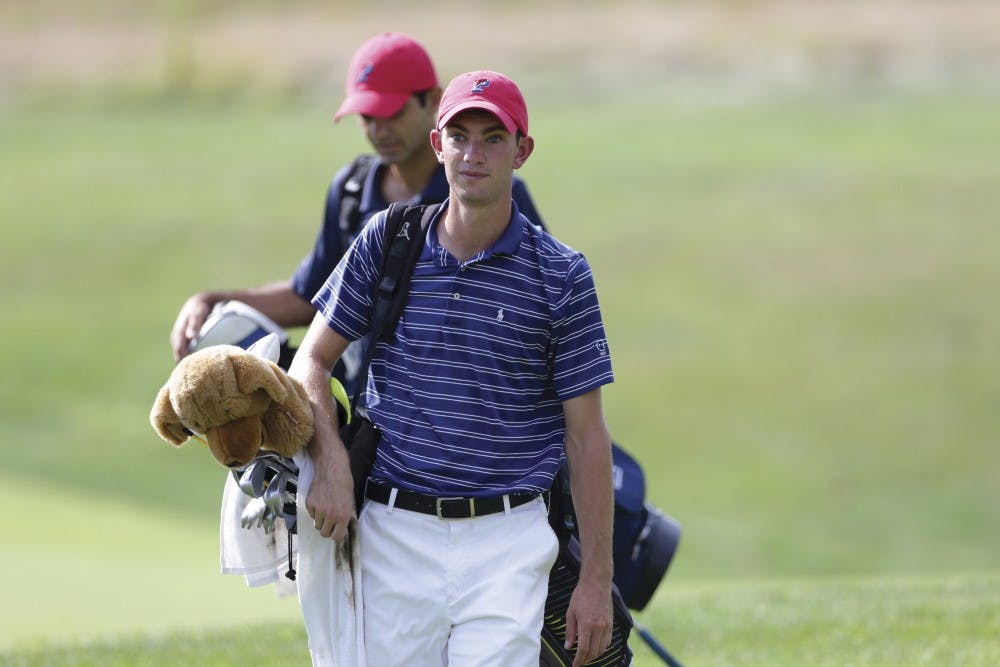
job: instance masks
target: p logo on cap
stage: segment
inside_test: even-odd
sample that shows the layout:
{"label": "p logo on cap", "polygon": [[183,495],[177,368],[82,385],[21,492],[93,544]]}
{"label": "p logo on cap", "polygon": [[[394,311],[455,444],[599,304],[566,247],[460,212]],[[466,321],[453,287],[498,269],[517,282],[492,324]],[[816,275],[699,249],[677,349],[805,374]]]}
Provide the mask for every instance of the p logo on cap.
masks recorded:
{"label": "p logo on cap", "polygon": [[483,110],[493,114],[501,121],[509,133],[514,134],[519,131],[524,135],[528,135],[528,115],[525,101],[518,87],[511,79],[497,72],[484,70],[465,73],[454,78],[448,85],[443,94],[439,109],[437,129],[442,130],[454,116],[463,111],[473,109]]}

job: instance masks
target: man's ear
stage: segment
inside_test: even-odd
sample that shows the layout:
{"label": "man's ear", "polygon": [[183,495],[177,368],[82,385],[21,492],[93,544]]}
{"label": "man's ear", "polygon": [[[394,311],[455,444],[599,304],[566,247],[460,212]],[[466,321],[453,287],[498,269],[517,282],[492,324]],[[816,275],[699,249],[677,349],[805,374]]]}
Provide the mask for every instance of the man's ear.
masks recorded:
{"label": "man's ear", "polygon": [[442,136],[441,131],[435,128],[430,131],[430,141],[433,149],[437,157],[438,162],[443,164]]}
{"label": "man's ear", "polygon": [[427,107],[432,113],[435,120],[436,120],[439,106],[443,92],[441,87],[436,87],[427,91],[426,100],[427,98]]}
{"label": "man's ear", "polygon": [[523,136],[518,140],[513,166],[514,170],[520,168],[527,160],[532,153],[534,148],[534,139],[529,135]]}

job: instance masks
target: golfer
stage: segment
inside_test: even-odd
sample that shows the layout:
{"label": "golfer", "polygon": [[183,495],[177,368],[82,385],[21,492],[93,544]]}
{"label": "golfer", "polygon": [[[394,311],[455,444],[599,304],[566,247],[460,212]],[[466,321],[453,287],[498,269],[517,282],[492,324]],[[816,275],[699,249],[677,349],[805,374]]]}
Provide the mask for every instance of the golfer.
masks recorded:
{"label": "golfer", "polygon": [[[450,194],[431,224],[412,278],[410,297],[391,343],[378,343],[367,384],[368,415],[382,432],[359,521],[367,656],[372,666],[537,666],[548,574],[557,554],[557,540],[548,523],[544,499],[564,453],[568,460],[582,547],[582,570],[567,613],[567,644],[577,646],[575,666],[591,660],[609,645],[611,632],[612,512],[611,446],[601,407],[601,387],[614,379],[592,275],[584,256],[529,222],[512,198],[513,174],[534,151],[525,102],[516,84],[500,73],[479,70],[455,77],[444,91],[430,142],[446,174]],[[305,506],[322,535],[342,540],[354,510],[353,481],[329,395],[329,372],[350,342],[365,335],[383,248],[384,212],[367,224],[313,301],[318,312],[289,370],[307,387],[316,417],[316,433],[308,448],[317,470]]]}
{"label": "golfer", "polygon": [[[346,76],[344,100],[334,116],[335,120],[354,113],[376,156],[361,156],[338,171],[328,188],[323,221],[312,249],[301,262],[291,278],[251,288],[201,291],[187,299],[178,313],[169,338],[176,361],[184,357],[215,304],[233,299],[250,305],[284,328],[308,325],[316,313],[310,301],[337,264],[351,241],[373,215],[393,202],[434,203],[442,201],[449,191],[444,172],[426,138],[436,122],[441,90],[433,63],[423,46],[412,37],[400,32],[383,32],[368,39],[355,51]],[[535,224],[543,224],[524,184],[516,178],[512,190],[520,210]],[[337,374],[351,390],[354,378],[343,368]],[[362,356],[360,344],[351,351],[357,361]],[[345,195],[353,195],[350,204]]]}

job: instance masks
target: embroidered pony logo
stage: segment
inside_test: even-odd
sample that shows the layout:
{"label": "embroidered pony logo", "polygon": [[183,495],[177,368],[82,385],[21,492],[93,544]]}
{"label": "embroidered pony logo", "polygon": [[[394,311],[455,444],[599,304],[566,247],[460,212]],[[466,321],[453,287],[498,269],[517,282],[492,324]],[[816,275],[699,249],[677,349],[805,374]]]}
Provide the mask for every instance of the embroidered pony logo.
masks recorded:
{"label": "embroidered pony logo", "polygon": [[502,309],[499,309],[497,314],[496,319],[498,322],[502,322],[504,318],[504,309],[500,308]]}
{"label": "embroidered pony logo", "polygon": [[407,240],[411,240],[409,233],[409,221],[404,222],[400,230],[397,235],[397,238],[401,237]]}

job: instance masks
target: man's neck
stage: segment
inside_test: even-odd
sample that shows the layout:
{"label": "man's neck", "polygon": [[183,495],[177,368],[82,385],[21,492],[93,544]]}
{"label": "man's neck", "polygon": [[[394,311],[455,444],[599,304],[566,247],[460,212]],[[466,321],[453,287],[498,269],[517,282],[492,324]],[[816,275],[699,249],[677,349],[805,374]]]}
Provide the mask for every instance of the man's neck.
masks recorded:
{"label": "man's neck", "polygon": [[389,164],[384,172],[380,186],[381,193],[387,202],[405,202],[420,194],[429,184],[438,165],[436,157],[432,150],[421,152],[408,161],[397,163]]}
{"label": "man's neck", "polygon": [[507,198],[490,207],[474,207],[466,206],[452,193],[447,210],[438,228],[438,242],[461,263],[466,261],[477,254],[493,246],[503,234],[509,223],[511,215],[511,200]]}

